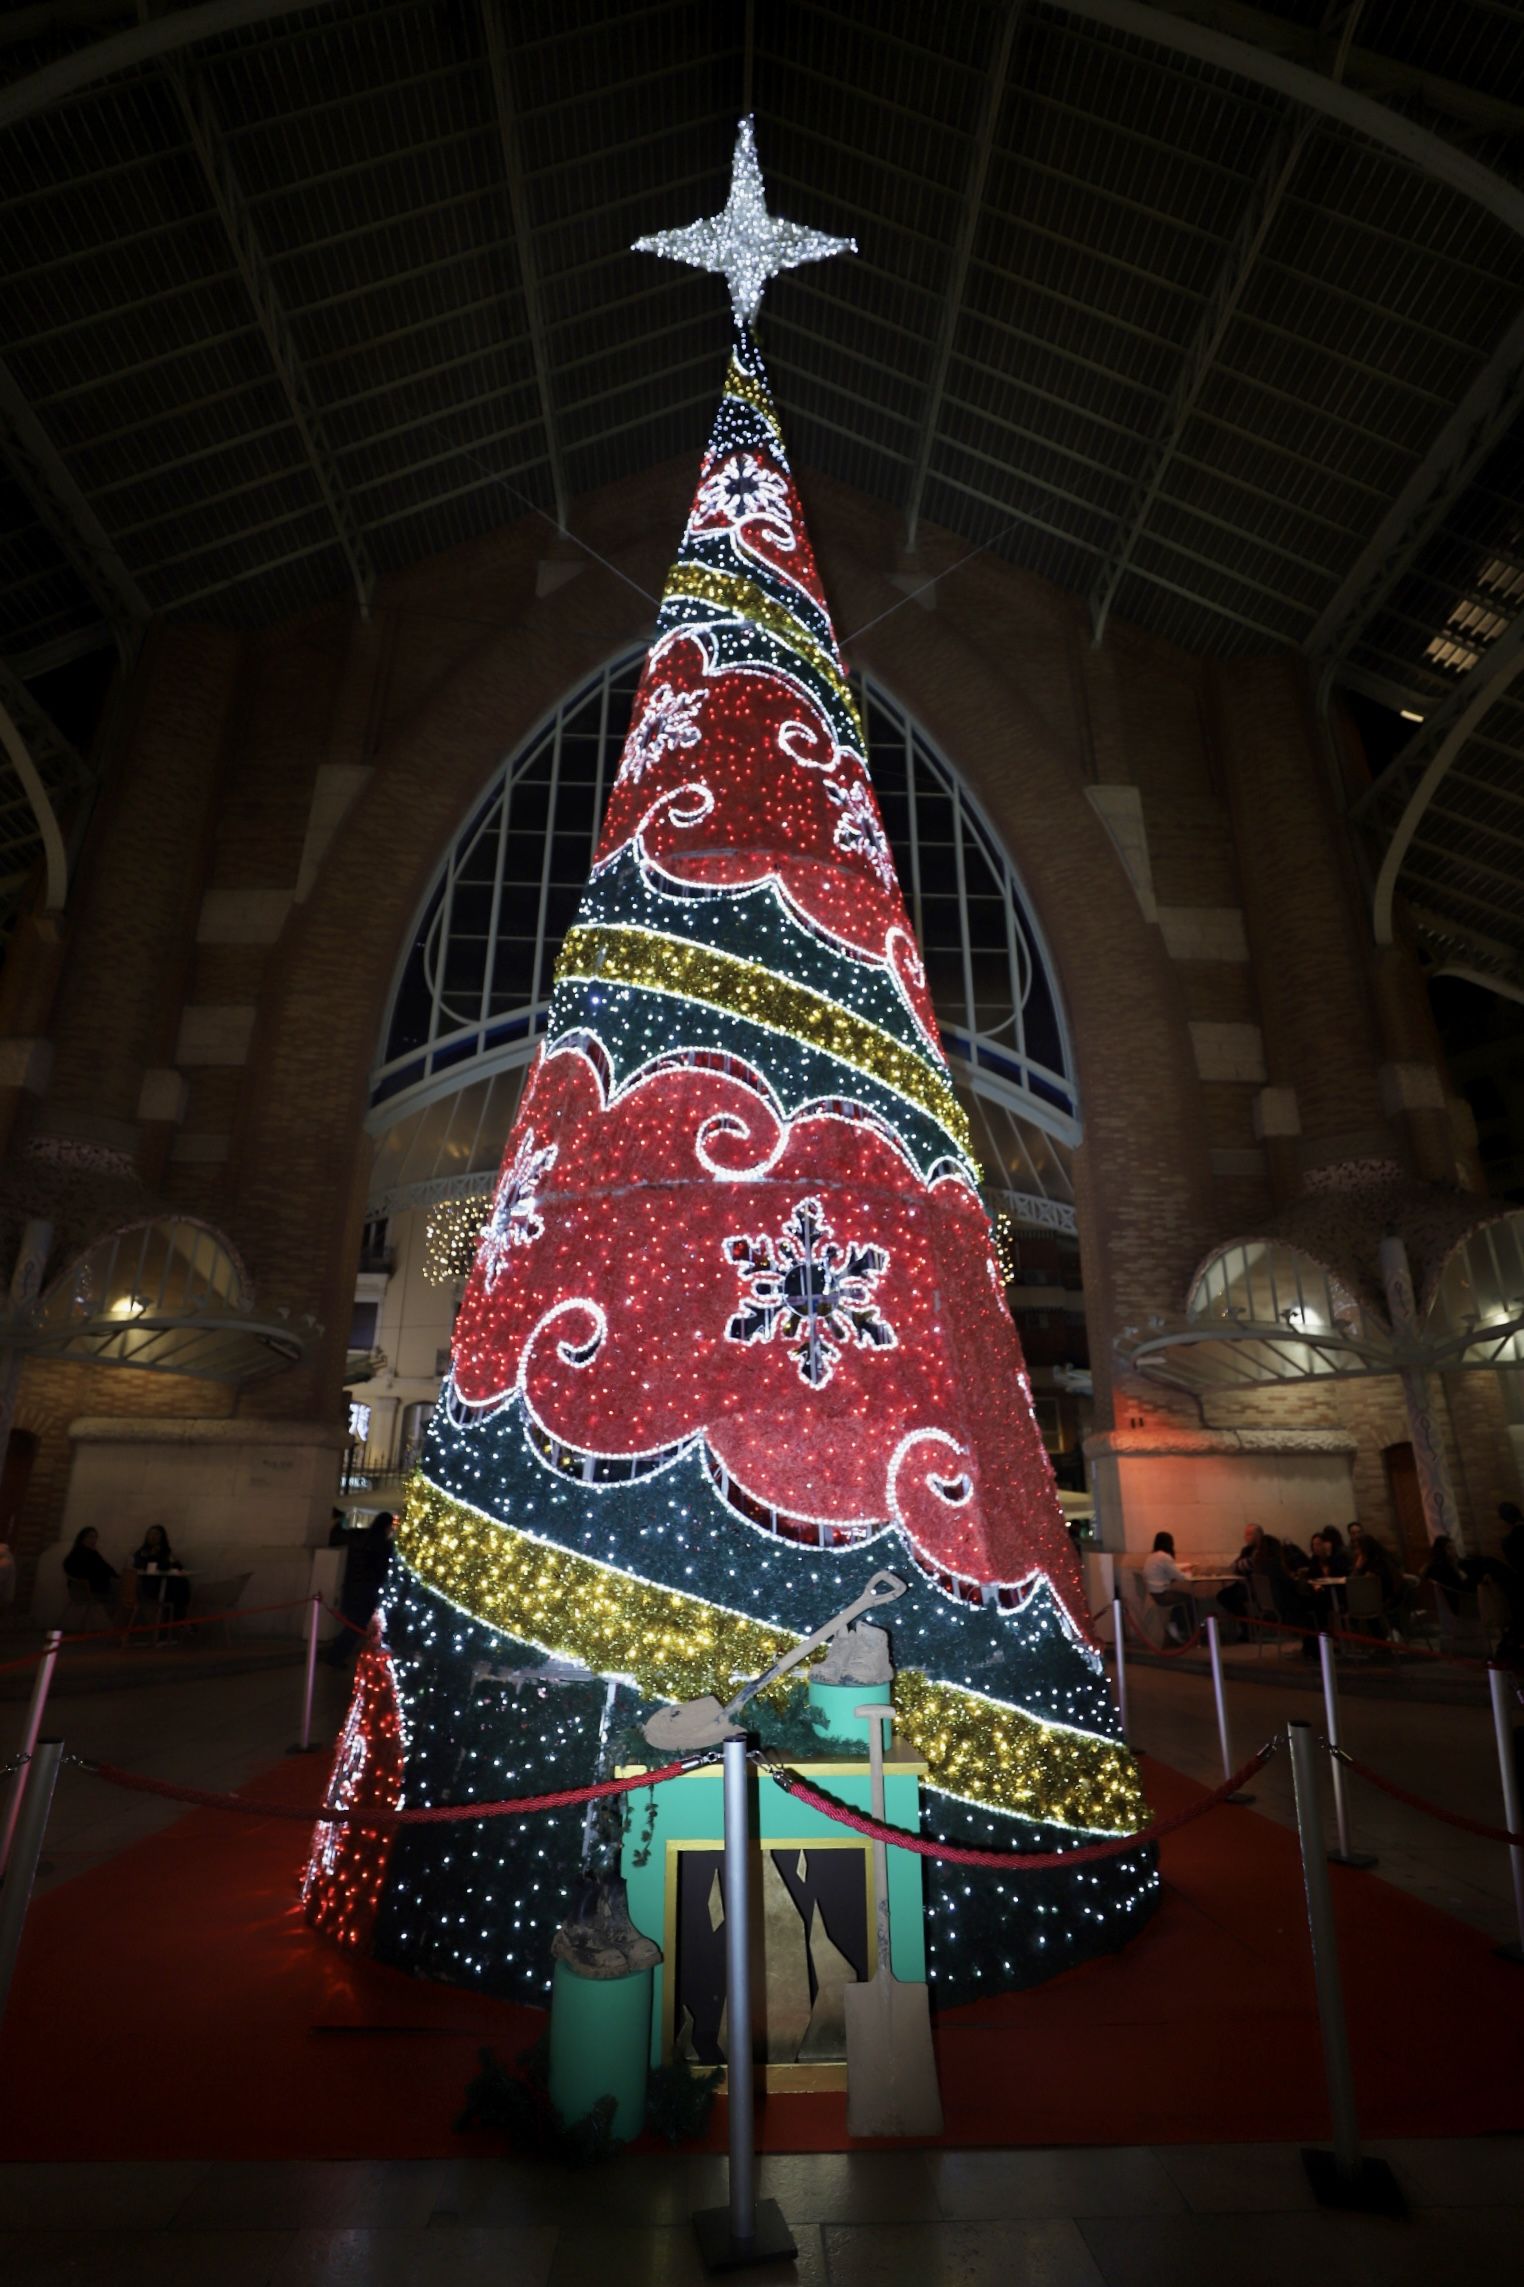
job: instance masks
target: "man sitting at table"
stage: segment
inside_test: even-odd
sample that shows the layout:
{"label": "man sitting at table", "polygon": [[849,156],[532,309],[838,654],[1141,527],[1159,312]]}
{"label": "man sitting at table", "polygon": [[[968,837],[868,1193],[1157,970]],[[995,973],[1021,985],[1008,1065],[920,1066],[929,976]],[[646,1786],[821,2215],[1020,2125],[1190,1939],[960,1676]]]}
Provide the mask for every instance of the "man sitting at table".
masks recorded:
{"label": "man sitting at table", "polygon": [[1162,1531],[1155,1534],[1152,1550],[1141,1568],[1143,1583],[1153,1603],[1165,1610],[1166,1636],[1176,1642],[1184,1640],[1195,1625],[1195,1602],[1189,1588],[1188,1577],[1175,1561],[1173,1535]]}

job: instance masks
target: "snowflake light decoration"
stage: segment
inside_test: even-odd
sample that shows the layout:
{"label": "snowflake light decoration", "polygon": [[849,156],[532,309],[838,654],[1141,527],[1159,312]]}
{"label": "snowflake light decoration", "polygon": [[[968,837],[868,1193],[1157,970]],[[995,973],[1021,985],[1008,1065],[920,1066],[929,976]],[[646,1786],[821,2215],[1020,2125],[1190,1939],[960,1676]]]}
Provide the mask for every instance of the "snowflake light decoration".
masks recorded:
{"label": "snowflake light decoration", "polygon": [[708,693],[701,691],[675,691],[665,682],[651,692],[645,710],[628,735],[623,765],[631,780],[638,783],[647,768],[655,764],[665,753],[698,746],[703,733],[699,717]]}
{"label": "snowflake light decoration", "polygon": [[485,1291],[492,1293],[515,1248],[530,1245],[543,1234],[543,1220],[536,1210],[538,1189],[557,1158],[558,1146],[536,1149],[534,1129],[529,1128],[521,1140],[513,1162],[502,1174],[490,1218],[482,1234],[481,1251]]}
{"label": "snowflake light decoration", "polygon": [[793,543],[793,525],[787,481],[781,472],[764,464],[752,453],[733,453],[704,477],[696,494],[694,523],[711,523],[719,519],[731,526],[762,516],[786,533],[790,547]]}
{"label": "snowflake light decoration", "polygon": [[887,888],[894,886],[896,880],[892,853],[864,782],[859,778],[846,785],[834,779],[826,779],[825,786],[826,795],[842,809],[834,835],[834,844],[842,850],[864,854]]}
{"label": "snowflake light decoration", "polygon": [[659,232],[633,242],[633,250],[645,251],[719,273],[727,279],[736,325],[745,328],[755,319],[767,282],[782,270],[857,249],[855,239],[834,237],[770,214],[766,207],[764,184],[755,151],[753,119],[749,116],[741,120],[734,152],[729,198],[722,212],[682,228]]}
{"label": "snowflake light decoration", "polygon": [[842,1349],[855,1341],[859,1347],[886,1350],[897,1346],[893,1329],[881,1316],[873,1296],[890,1260],[884,1248],[837,1243],[818,1199],[808,1198],[795,1207],[777,1241],[766,1235],[730,1237],[725,1243],[725,1257],[740,1270],[748,1298],[726,1326],[727,1339],[740,1343],[769,1342],[776,1336],[795,1349],[795,1364],[802,1380],[815,1389],[829,1382]]}

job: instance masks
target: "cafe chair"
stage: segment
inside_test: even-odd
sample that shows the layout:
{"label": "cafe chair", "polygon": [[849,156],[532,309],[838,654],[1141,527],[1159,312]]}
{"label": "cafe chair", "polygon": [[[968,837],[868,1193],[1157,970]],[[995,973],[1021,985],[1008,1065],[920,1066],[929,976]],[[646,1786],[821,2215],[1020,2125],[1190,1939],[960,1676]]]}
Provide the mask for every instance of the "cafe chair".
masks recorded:
{"label": "cafe chair", "polygon": [[157,1648],[170,1615],[166,1584],[169,1576],[165,1574],[134,1573],[135,1598],[130,1618],[128,1640]]}
{"label": "cafe chair", "polygon": [[1381,1583],[1375,1576],[1350,1574],[1345,1590],[1346,1608],[1349,1624],[1354,1631],[1371,1637],[1374,1643],[1386,1643],[1390,1637]]}
{"label": "cafe chair", "polygon": [[[1281,1624],[1282,1616],[1276,1599],[1273,1582],[1265,1573],[1251,1573],[1246,1576],[1254,1616]],[[1257,1657],[1262,1657],[1266,1648],[1277,1654],[1285,1640],[1268,1630],[1253,1629]]]}
{"label": "cafe chair", "polygon": [[102,1628],[109,1629],[116,1625],[115,1617],[94,1594],[86,1581],[65,1575],[65,1597],[63,1609],[58,1625],[64,1633],[89,1632]]}

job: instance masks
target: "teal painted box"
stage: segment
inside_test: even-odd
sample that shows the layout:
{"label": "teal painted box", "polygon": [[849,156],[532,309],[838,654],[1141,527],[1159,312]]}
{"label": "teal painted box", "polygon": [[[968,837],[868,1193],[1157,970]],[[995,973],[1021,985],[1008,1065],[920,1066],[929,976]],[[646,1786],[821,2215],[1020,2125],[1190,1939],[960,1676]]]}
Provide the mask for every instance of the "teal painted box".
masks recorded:
{"label": "teal painted box", "polygon": [[[877,1960],[870,1842],[800,1802],[762,1772],[752,1781],[752,1948],[758,2057],[769,2086],[844,2086],[845,2045],[841,1984],[872,1976]],[[663,1962],[654,1972],[650,2061],[656,2065],[675,2052],[698,2064],[719,2064],[724,2056],[722,1855],[724,1794],[718,1762],[627,1798],[621,1866],[633,1923],[662,1948]],[[888,1857],[892,1971],[905,1982],[925,1979],[923,1867],[918,1855],[890,1847]],[[923,1760],[896,1749],[885,1760],[886,1819],[906,1832],[919,1834]],[[863,1813],[871,1810],[866,1757],[800,1762],[791,1766],[820,1791]]]}

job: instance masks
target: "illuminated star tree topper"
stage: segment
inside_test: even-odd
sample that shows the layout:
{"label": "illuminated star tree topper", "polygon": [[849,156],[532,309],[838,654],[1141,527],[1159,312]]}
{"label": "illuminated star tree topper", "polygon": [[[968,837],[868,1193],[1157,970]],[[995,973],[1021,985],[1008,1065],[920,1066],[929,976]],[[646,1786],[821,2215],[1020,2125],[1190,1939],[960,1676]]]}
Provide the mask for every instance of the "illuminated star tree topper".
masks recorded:
{"label": "illuminated star tree topper", "polygon": [[727,279],[736,325],[746,327],[755,319],[768,280],[786,269],[846,252],[857,252],[856,239],[829,235],[771,214],[766,206],[763,180],[755,149],[753,119],[749,116],[741,119],[733,156],[730,193],[724,210],[683,228],[659,232],[634,241],[633,250],[646,251],[721,274]]}

